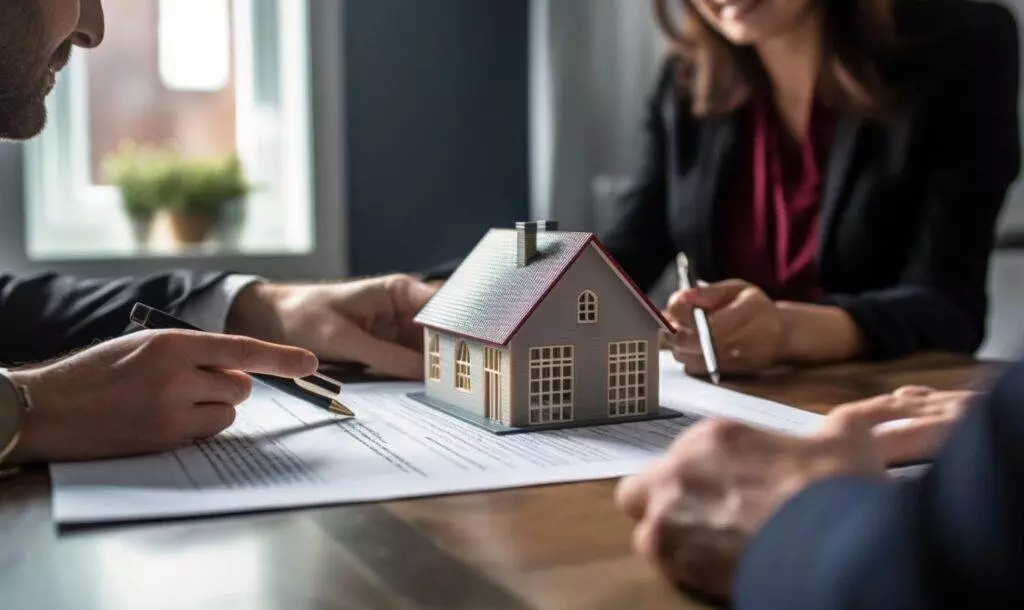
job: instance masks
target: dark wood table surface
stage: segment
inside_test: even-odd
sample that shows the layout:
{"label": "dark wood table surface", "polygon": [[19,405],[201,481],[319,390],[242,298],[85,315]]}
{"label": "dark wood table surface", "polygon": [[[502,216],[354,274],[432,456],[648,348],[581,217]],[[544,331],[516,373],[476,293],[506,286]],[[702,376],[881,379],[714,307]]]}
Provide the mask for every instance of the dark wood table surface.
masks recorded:
{"label": "dark wood table surface", "polygon": [[[219,609],[437,608],[445,610],[543,608],[646,609],[702,607],[659,580],[653,570],[632,556],[630,546],[631,523],[612,506],[614,481],[606,481],[407,501],[255,515],[58,531],[52,522],[49,477],[43,469],[0,482],[0,609],[22,610]],[[823,413],[834,405],[886,392],[907,384],[925,384],[947,389],[982,386],[1003,367],[946,355],[927,355],[884,365],[851,364],[803,371],[778,371],[758,379],[730,384],[736,389]]]}

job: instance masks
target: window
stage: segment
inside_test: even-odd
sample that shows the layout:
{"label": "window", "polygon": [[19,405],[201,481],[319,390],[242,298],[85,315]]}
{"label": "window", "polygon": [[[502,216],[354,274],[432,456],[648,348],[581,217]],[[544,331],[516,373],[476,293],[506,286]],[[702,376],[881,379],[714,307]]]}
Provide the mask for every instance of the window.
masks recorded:
{"label": "window", "polygon": [[430,337],[429,346],[429,379],[433,381],[439,381],[441,378],[440,353],[440,343],[438,333],[432,333]]}
{"label": "window", "polygon": [[598,299],[594,292],[588,290],[579,295],[578,302],[578,322],[581,324],[592,324],[598,322]]}
{"label": "window", "polygon": [[[312,164],[309,3],[290,0],[105,0],[108,22],[105,42],[95,51],[77,50],[48,100],[49,127],[26,148],[27,244],[30,259],[133,256],[139,254],[309,254],[314,248]],[[205,241],[192,245],[165,209],[142,230],[122,209],[120,191],[108,183],[103,161],[127,140],[142,146],[173,149],[189,160],[237,155],[254,190],[239,206],[218,214]]]}
{"label": "window", "polygon": [[647,414],[647,384],[648,380],[647,369],[648,345],[646,341],[631,341],[627,342],[610,343],[608,349],[608,412],[610,417],[625,417]]}
{"label": "window", "polygon": [[458,342],[456,350],[456,367],[455,384],[457,389],[466,392],[472,392],[471,373],[471,358],[470,349],[466,342]]}
{"label": "window", "polygon": [[530,349],[530,386],[529,421],[531,425],[573,421],[574,350],[573,346],[555,346]]}
{"label": "window", "polygon": [[502,405],[502,350],[488,347],[485,350],[485,416],[491,420],[503,421]]}

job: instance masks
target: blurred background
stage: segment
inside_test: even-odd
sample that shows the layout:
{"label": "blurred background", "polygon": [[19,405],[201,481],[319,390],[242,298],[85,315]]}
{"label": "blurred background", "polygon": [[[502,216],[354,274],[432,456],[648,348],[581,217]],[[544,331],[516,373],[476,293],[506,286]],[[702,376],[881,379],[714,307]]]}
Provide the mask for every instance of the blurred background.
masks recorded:
{"label": "blurred background", "polygon": [[[95,276],[138,274],[172,266],[225,269],[279,279],[321,279],[423,269],[464,254],[490,226],[506,226],[529,216],[561,221],[565,228],[600,231],[609,225],[616,198],[640,161],[642,108],[664,52],[647,0],[107,0],[107,42],[93,53],[77,52],[50,98],[49,126],[43,136],[25,145],[0,144],[0,268],[21,273],[48,270]],[[1006,206],[993,266],[991,330],[982,357],[1008,357],[1017,350],[1024,299],[1024,192],[1018,185]]]}

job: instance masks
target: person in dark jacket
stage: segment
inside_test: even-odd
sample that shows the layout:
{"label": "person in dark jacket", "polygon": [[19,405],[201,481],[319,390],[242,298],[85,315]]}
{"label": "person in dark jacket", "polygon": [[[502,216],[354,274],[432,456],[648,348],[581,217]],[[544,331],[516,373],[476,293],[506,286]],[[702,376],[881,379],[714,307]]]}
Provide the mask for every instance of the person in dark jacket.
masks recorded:
{"label": "person in dark jacket", "polygon": [[850,0],[656,0],[662,25],[679,47],[667,63],[648,107],[646,160],[634,187],[624,196],[616,225],[603,238],[610,251],[641,287],[648,290],[681,251],[708,285],[672,295],[667,311],[680,332],[666,341],[689,371],[701,373],[705,366],[692,324],[691,306],[708,309],[724,373],[753,373],[777,363],[819,363],[858,358],[887,360],[927,349],[971,353],[980,345],[985,331],[987,273],[997,217],[1021,164],[1018,125],[1018,33],[1013,14],[997,4],[959,0]]}
{"label": "person in dark jacket", "polygon": [[[242,275],[178,270],[142,278],[92,280],[45,273],[28,277],[0,274],[0,472],[5,463],[102,458],[164,450],[218,433],[233,423],[235,406],[247,398],[252,382],[245,371],[295,377],[311,374],[320,358],[332,361],[358,361],[389,375],[410,378],[422,377],[422,334],[411,319],[433,294],[433,289],[409,276],[393,276],[339,284],[277,285]],[[3,0],[0,23],[0,139],[23,140],[36,136],[46,124],[45,100],[74,47],[93,48],[103,40],[105,22],[100,0]],[[129,312],[136,301],[164,310],[214,334],[179,331],[142,332],[121,337],[129,326]]]}
{"label": "person in dark jacket", "polygon": [[[936,425],[927,422],[937,410],[952,415],[949,403],[960,403],[964,397],[915,388],[834,411],[820,433],[810,438],[785,437],[733,423],[704,421],[679,438],[663,459],[643,474],[624,480],[618,488],[618,504],[639,522],[634,532],[634,547],[683,588],[740,610],[777,609],[901,610],[905,609],[1024,608],[1024,383],[1024,361],[1009,370],[987,395],[974,399],[945,444],[930,432],[948,430],[950,420]],[[886,476],[886,443],[877,441],[881,423],[905,419],[925,422],[912,437],[932,439],[916,446],[922,456],[936,458],[923,476],[895,479]],[[906,454],[907,442],[891,446]],[[942,447],[934,457],[932,440]]]}

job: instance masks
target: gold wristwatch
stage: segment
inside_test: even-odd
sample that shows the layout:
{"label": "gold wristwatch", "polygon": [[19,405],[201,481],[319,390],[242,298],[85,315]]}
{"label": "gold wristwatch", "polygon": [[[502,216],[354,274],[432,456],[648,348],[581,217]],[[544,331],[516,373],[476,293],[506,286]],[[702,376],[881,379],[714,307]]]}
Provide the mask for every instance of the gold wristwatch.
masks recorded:
{"label": "gold wristwatch", "polygon": [[14,449],[19,441],[23,416],[31,409],[31,402],[27,389],[13,382],[8,375],[7,371],[0,369],[0,477],[10,472],[5,469],[4,462]]}

